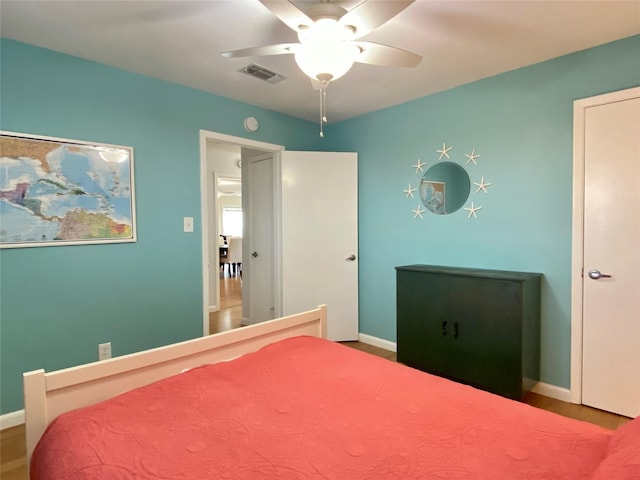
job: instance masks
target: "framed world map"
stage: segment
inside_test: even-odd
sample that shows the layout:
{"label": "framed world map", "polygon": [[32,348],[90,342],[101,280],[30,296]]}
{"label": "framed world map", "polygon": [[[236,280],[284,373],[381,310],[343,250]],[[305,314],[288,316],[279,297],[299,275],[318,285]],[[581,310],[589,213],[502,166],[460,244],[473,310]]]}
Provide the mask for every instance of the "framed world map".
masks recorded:
{"label": "framed world map", "polygon": [[100,243],[136,242],[134,187],[133,148],[127,147],[39,136],[34,136],[2,131],[0,135],[0,248],[70,245]]}

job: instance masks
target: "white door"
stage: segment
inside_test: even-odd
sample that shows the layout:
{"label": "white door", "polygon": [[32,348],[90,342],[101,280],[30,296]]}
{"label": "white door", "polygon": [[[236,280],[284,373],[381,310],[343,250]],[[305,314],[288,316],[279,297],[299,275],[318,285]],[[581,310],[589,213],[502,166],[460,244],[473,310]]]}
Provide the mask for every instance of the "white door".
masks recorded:
{"label": "white door", "polygon": [[276,318],[275,272],[274,268],[275,238],[275,212],[277,207],[274,199],[275,181],[274,155],[270,153],[253,156],[247,155],[243,148],[243,204],[247,205],[243,238],[243,323],[253,324]]}
{"label": "white door", "polygon": [[283,314],[286,315],[314,308],[320,304],[327,304],[327,335],[330,340],[345,341],[358,339],[358,270],[357,153],[301,152],[284,151],[282,155],[282,189],[281,194],[282,216],[282,284]]}
{"label": "white door", "polygon": [[584,205],[584,239],[582,404],[632,417],[640,415],[640,100],[640,89],[636,89],[636,98],[585,108],[584,166],[585,170]]}

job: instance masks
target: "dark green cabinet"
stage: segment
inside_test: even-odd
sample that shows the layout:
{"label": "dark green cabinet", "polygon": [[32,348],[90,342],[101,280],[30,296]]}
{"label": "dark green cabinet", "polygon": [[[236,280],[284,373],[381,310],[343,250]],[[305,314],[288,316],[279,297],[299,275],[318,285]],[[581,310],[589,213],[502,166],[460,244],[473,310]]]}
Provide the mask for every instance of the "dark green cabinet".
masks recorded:
{"label": "dark green cabinet", "polygon": [[396,266],[397,284],[397,354],[398,362],[514,399],[519,399],[539,380],[540,346],[540,294],[541,274],[425,265]]}

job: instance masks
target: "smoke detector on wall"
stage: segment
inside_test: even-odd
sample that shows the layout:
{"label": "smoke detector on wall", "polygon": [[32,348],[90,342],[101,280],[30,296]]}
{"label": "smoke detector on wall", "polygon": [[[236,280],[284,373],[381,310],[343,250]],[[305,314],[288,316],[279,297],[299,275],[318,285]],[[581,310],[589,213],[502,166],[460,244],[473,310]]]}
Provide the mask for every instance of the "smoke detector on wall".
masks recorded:
{"label": "smoke detector on wall", "polygon": [[249,132],[253,132],[257,131],[259,127],[259,123],[257,119],[254,117],[246,117],[244,120],[244,126],[245,130]]}

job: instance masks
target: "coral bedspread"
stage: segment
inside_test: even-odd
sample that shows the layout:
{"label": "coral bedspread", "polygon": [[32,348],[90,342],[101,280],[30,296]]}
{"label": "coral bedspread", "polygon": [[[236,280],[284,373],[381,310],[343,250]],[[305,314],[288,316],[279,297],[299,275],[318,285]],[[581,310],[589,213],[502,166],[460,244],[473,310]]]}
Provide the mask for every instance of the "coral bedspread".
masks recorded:
{"label": "coral bedspread", "polygon": [[272,344],[259,351],[228,362],[200,367],[95,405],[64,414],[51,424],[34,452],[31,465],[31,479],[114,479],[354,479],[591,479],[607,455],[612,432],[592,425],[572,420],[431,375],[321,339],[300,336]]}

